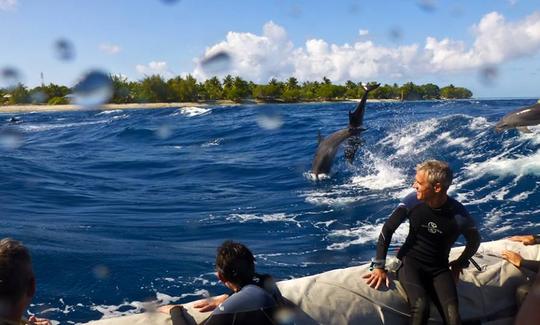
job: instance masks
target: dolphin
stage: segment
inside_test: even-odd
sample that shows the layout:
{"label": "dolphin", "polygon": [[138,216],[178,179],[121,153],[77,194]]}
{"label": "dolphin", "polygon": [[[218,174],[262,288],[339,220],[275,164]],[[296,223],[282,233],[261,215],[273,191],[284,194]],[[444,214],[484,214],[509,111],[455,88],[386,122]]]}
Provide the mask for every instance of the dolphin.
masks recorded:
{"label": "dolphin", "polygon": [[513,111],[507,114],[497,123],[495,127],[497,132],[512,128],[516,128],[522,132],[528,133],[532,132],[526,126],[532,126],[540,124],[540,99],[536,104]]}
{"label": "dolphin", "polygon": [[366,129],[362,127],[366,101],[370,91],[376,89],[381,84],[373,84],[369,85],[363,85],[365,91],[361,100],[353,112],[349,111],[349,122],[348,127],[335,132],[326,138],[323,139],[319,131],[319,144],[314,158],[312,164],[311,172],[319,179],[319,174],[329,174],[336,154],[339,147],[346,139],[354,140],[356,141],[351,141],[351,147],[346,149],[346,157],[349,162],[352,162],[359,143],[357,136]]}

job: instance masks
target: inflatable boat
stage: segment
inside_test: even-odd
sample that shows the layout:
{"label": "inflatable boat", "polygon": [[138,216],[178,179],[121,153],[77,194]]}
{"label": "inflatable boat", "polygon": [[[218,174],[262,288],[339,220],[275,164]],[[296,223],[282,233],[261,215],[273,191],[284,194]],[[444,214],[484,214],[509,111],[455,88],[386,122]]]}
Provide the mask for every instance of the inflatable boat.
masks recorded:
{"label": "inflatable boat", "polygon": [[[389,289],[376,290],[366,285],[361,276],[369,272],[369,265],[342,268],[311,276],[277,282],[282,295],[297,306],[294,320],[294,324],[408,324],[409,312],[405,294],[399,282],[393,281]],[[472,321],[483,324],[512,324],[518,309],[515,290],[534,279],[535,274],[517,268],[499,256],[503,249],[518,251],[525,259],[540,260],[540,245],[529,246],[505,240],[482,243],[474,258],[476,266],[471,265],[464,270],[457,284],[459,299],[460,313],[464,321]],[[172,325],[171,315],[156,312],[145,313],[98,320],[87,323],[94,325],[132,325],[143,324]],[[186,324],[197,324],[203,322],[211,312],[202,313],[193,308],[194,301],[183,305],[183,318]],[[438,324],[442,322],[436,308],[431,306],[430,324]],[[464,247],[456,247],[451,250],[451,260],[459,256]],[[390,257],[386,263],[390,267],[398,262],[395,257]]]}

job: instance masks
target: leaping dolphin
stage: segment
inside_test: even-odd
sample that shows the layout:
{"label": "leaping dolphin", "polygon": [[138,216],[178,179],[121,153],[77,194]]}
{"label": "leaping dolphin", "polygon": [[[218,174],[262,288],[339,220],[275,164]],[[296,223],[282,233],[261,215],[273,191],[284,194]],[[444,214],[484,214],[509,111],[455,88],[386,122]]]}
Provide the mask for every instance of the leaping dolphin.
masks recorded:
{"label": "leaping dolphin", "polygon": [[495,127],[498,132],[508,129],[512,128],[516,128],[522,132],[528,133],[532,132],[526,127],[540,124],[540,99],[536,104],[516,110],[507,114],[497,123]]}
{"label": "leaping dolphin", "polygon": [[348,127],[335,132],[326,138],[323,139],[319,132],[319,143],[318,148],[312,163],[311,171],[318,180],[319,178],[319,174],[329,174],[332,166],[334,158],[341,143],[347,139],[354,140],[356,137],[356,141],[351,141],[351,147],[346,153],[346,157],[349,162],[352,162],[359,143],[356,136],[367,129],[362,128],[365,109],[365,106],[369,91],[376,89],[381,84],[372,84],[368,85],[363,85],[365,91],[361,100],[354,111],[349,113],[349,122]]}

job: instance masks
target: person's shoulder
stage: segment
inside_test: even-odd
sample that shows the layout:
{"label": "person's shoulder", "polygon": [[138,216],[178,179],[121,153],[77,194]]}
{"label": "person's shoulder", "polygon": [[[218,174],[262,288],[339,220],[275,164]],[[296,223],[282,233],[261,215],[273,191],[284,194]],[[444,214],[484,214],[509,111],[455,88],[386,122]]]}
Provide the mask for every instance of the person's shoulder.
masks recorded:
{"label": "person's shoulder", "polygon": [[245,312],[274,306],[275,302],[271,295],[263,289],[255,285],[245,285],[239,292],[232,295],[214,311],[215,314]]}
{"label": "person's shoulder", "polygon": [[449,196],[448,200],[452,208],[453,213],[456,220],[461,227],[466,229],[469,228],[476,228],[475,223],[473,219],[464,205],[455,199]]}
{"label": "person's shoulder", "polygon": [[408,210],[409,211],[416,207],[417,206],[423,202],[419,200],[418,200],[415,192],[411,192],[403,198],[399,204],[399,207],[402,207]]}
{"label": "person's shoulder", "polygon": [[464,217],[470,217],[468,212],[464,205],[452,197],[448,196],[448,201],[450,205],[454,211],[456,215],[460,215]]}

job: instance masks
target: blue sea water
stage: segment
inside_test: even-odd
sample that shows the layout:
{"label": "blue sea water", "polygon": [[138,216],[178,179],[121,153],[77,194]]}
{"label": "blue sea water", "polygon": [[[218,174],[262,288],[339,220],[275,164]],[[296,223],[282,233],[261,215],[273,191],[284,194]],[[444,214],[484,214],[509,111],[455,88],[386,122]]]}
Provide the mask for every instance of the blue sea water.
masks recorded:
{"label": "blue sea water", "polygon": [[[450,193],[465,204],[478,224],[484,240],[495,240],[512,234],[540,233],[540,131],[522,135],[514,129],[497,134],[492,126],[508,111],[533,104],[535,99],[431,101],[395,103],[368,103],[361,147],[352,166],[345,161],[341,152],[337,155],[331,177],[317,183],[308,174],[317,144],[317,132],[327,135],[347,125],[347,111],[354,108],[355,103],[330,103],[137,110],[93,111],[17,114],[23,123],[10,126],[10,133],[16,136],[0,148],[0,236],[20,239],[31,249],[39,290],[29,311],[65,323],[74,323],[141,311],[147,302],[184,302],[227,291],[212,273],[216,247],[226,238],[246,243],[256,255],[258,270],[282,280],[364,263],[372,258],[379,229],[400,199],[410,191],[416,164],[430,157],[449,161],[457,175]],[[408,232],[404,224],[394,235],[394,248],[398,247]],[[1,114],[3,127],[13,114]]]}

